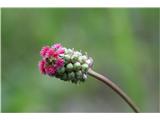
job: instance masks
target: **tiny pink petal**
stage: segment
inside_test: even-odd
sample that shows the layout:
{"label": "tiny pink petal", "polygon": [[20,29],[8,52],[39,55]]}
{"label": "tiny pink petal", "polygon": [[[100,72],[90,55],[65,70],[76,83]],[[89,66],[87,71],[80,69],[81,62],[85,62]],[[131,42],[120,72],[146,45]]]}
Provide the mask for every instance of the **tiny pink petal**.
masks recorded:
{"label": "tiny pink petal", "polygon": [[43,74],[47,73],[45,71],[45,61],[43,60],[41,61],[40,61],[38,65],[39,67],[40,72]]}
{"label": "tiny pink petal", "polygon": [[47,52],[50,48],[49,46],[46,46],[42,48],[40,52],[40,54],[43,58],[45,56]]}
{"label": "tiny pink petal", "polygon": [[52,56],[53,57],[55,53],[54,49],[50,48],[46,53],[46,57],[51,57]]}
{"label": "tiny pink petal", "polygon": [[54,75],[56,73],[56,69],[52,66],[49,66],[45,68],[46,73],[49,75]]}
{"label": "tiny pink petal", "polygon": [[64,64],[64,60],[60,58],[59,59],[58,58],[55,64],[55,65],[57,69],[63,66]]}
{"label": "tiny pink petal", "polygon": [[59,43],[55,44],[52,46],[52,48],[57,49],[61,48],[63,46]]}
{"label": "tiny pink petal", "polygon": [[65,51],[64,48],[59,48],[56,52],[59,54],[64,54]]}

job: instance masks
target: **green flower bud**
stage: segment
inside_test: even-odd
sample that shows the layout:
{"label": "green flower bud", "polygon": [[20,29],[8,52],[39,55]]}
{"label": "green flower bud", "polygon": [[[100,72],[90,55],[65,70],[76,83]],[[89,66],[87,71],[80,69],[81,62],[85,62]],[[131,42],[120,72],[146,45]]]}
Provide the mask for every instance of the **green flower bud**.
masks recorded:
{"label": "green flower bud", "polygon": [[68,63],[66,67],[67,71],[72,71],[73,69],[73,65],[74,64],[70,63],[69,64]]}
{"label": "green flower bud", "polygon": [[66,53],[68,52],[67,48],[64,47],[65,54]]}
{"label": "green flower bud", "polygon": [[87,71],[89,67],[88,64],[84,63],[86,64],[82,64],[82,71],[85,72]]}
{"label": "green flower bud", "polygon": [[87,58],[87,56],[83,55],[82,57],[82,61],[85,62],[86,62]]}
{"label": "green flower bud", "polygon": [[82,77],[82,71],[80,70],[76,72],[76,78],[78,79],[82,79],[83,75]]}
{"label": "green flower bud", "polygon": [[79,62],[82,63],[83,63],[83,57],[81,56],[79,56],[78,59]]}
{"label": "green flower bud", "polygon": [[67,52],[67,54],[72,54],[73,52],[73,50],[72,49],[68,49]]}
{"label": "green flower bud", "polygon": [[70,56],[68,55],[64,55],[64,59],[67,61],[70,61]]}
{"label": "green flower bud", "polygon": [[71,61],[74,63],[78,61],[78,55],[74,54],[73,54],[71,58]]}
{"label": "green flower bud", "polygon": [[82,53],[77,51],[73,54],[79,55],[77,56],[82,56]]}
{"label": "green flower bud", "polygon": [[62,67],[58,69],[57,72],[59,74],[63,74],[65,71],[65,67]]}
{"label": "green flower bud", "polygon": [[81,69],[81,64],[78,62],[77,61],[74,65],[74,70],[78,71],[79,70]]}
{"label": "green flower bud", "polygon": [[69,73],[68,74],[68,79],[72,80],[75,79],[75,73],[73,72]]}

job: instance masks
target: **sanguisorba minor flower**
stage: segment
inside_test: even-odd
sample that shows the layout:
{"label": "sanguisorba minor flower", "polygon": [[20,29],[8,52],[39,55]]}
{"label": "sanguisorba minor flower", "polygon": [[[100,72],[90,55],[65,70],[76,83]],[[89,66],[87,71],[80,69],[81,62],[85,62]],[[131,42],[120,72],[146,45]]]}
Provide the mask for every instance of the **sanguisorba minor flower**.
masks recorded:
{"label": "sanguisorba minor flower", "polygon": [[84,82],[87,78],[87,73],[89,68],[92,67],[93,63],[93,61],[91,57],[88,57],[87,52],[86,54],[82,54],[82,53],[73,49],[68,49],[64,47],[60,44],[54,44],[53,46],[49,47],[50,46],[45,46],[41,49],[40,54],[42,58],[42,59],[39,63],[39,69],[42,74],[44,74],[58,78],[65,81],[70,81],[73,83]]}
{"label": "sanguisorba minor flower", "polygon": [[43,47],[40,52],[42,59],[39,63],[39,69],[41,73],[47,75],[58,78],[65,81],[70,81],[73,83],[77,83],[84,82],[87,78],[87,74],[91,76],[104,83],[116,92],[135,112],[139,112],[139,110],[138,108],[128,96],[114,83],[106,77],[92,70],[93,60],[90,56],[89,58],[87,54],[88,53],[82,54],[82,52],[74,50],[75,49],[68,49],[64,47],[60,44],[54,44],[54,45],[50,47],[48,46]]}

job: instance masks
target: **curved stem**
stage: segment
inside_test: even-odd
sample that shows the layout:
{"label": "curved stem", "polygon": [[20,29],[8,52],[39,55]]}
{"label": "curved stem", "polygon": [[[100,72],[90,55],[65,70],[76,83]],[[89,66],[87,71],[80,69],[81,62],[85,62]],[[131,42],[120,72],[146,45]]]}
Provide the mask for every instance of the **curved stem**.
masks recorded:
{"label": "curved stem", "polygon": [[117,94],[121,96],[122,99],[126,102],[127,102],[128,105],[132,108],[134,112],[138,113],[139,111],[138,107],[134,104],[132,100],[120,89],[117,85],[107,78],[100,74],[96,72],[91,69],[89,69],[88,72],[88,74],[97,79],[104,83],[114,90]]}

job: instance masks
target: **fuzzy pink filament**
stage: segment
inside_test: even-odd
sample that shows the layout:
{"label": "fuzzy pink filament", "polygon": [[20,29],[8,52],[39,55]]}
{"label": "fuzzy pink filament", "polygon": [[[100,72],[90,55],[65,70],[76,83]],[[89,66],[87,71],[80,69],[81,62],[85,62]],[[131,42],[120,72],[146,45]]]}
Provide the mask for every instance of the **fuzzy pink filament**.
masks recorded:
{"label": "fuzzy pink filament", "polygon": [[[39,69],[42,74],[45,74],[52,75],[52,76],[56,74],[57,70],[64,65],[64,60],[61,58],[60,57],[61,54],[64,54],[64,50],[62,46],[60,45],[62,44],[54,44],[56,45],[51,46],[53,47],[45,46],[41,49],[40,54],[42,58],[42,59],[39,63]],[[54,60],[53,64],[48,63],[47,59],[48,60]]]}

